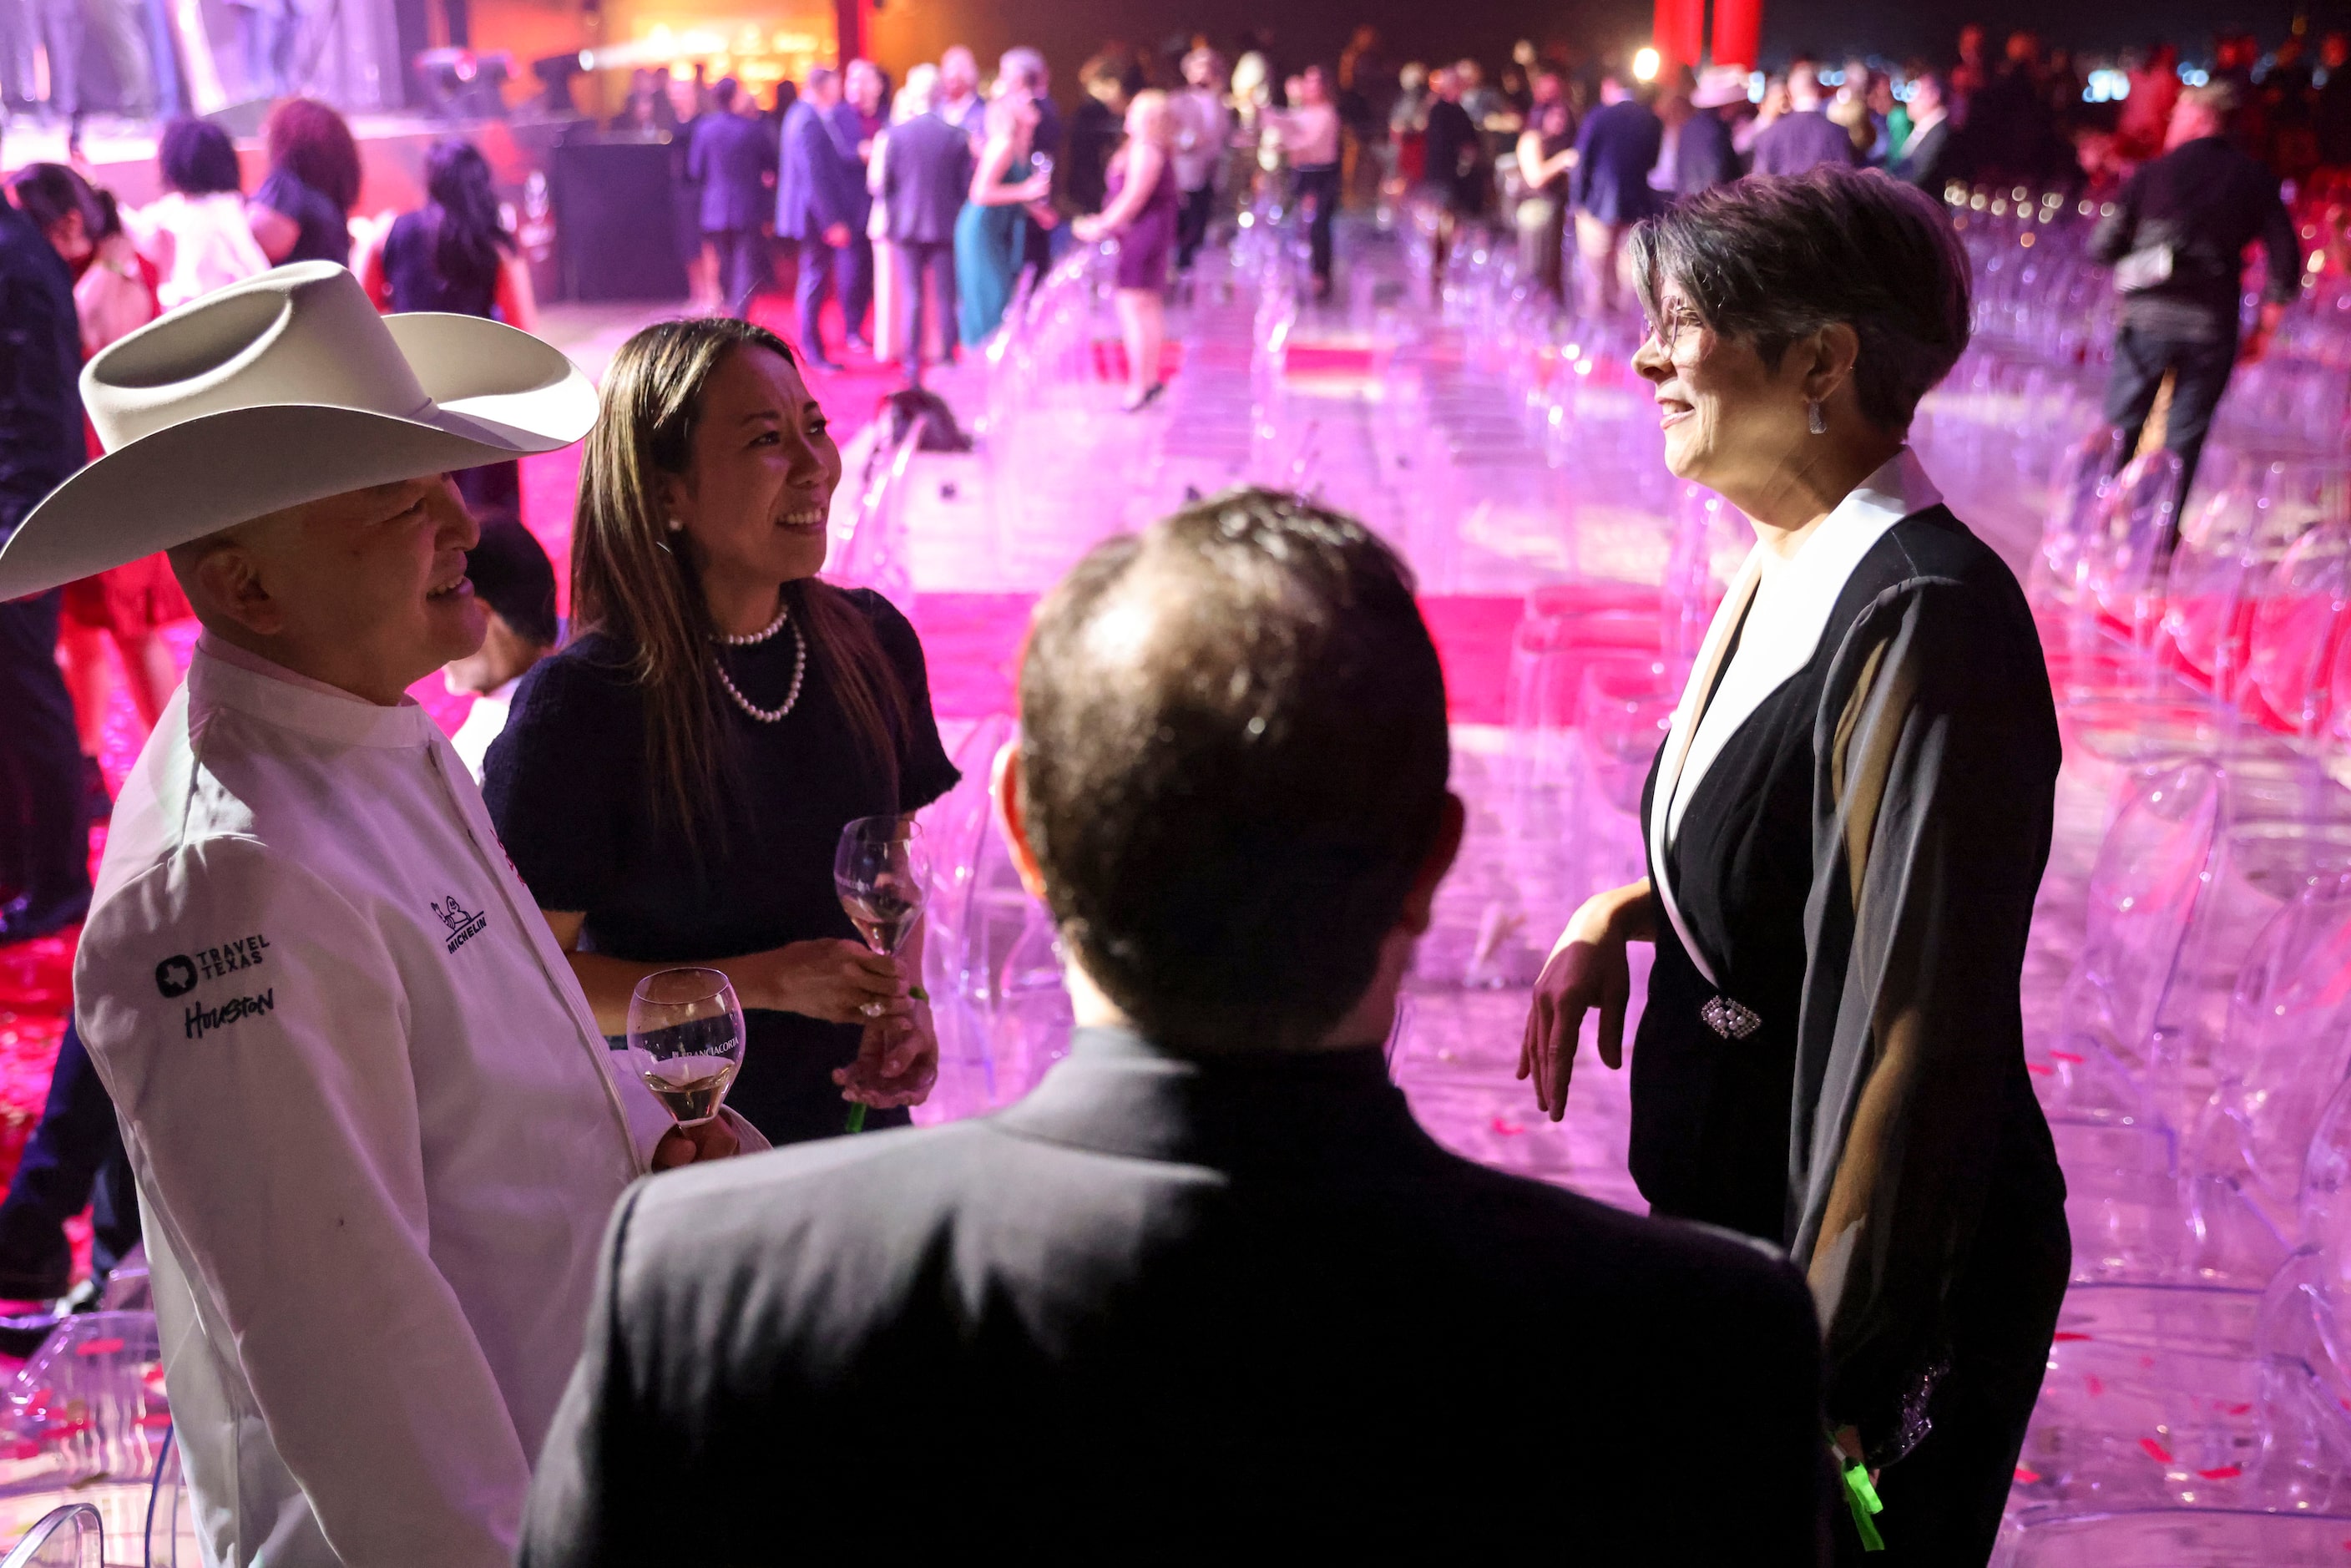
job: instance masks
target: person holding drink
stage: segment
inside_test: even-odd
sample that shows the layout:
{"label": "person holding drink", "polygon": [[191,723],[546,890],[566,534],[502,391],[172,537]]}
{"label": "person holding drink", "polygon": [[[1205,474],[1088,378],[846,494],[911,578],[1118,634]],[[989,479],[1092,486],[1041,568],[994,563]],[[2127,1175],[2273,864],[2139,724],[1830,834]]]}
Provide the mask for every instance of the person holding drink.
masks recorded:
{"label": "person holding drink", "polygon": [[480,644],[486,622],[465,574],[477,531],[445,475],[571,444],[594,418],[595,392],[554,349],[505,325],[455,316],[380,318],[350,272],[307,262],[225,287],[120,339],[83,371],[84,403],[108,454],[57,488],[0,549],[0,601],[164,551],[204,626],[189,668],[122,788],[75,968],[77,1030],[115,1106],[139,1193],[170,1403],[207,1563],[408,1563],[490,1568],[511,1563],[528,1474],[578,1349],[607,1216],[637,1176],[758,1145],[733,1120],[683,1129],[612,1058],[567,962],[502,854],[473,779],[408,686]]}
{"label": "person holding drink", "polygon": [[878,595],[818,581],[841,457],[789,348],[766,330],[735,319],[664,322],[633,337],[615,357],[585,459],[573,546],[575,641],[533,671],[486,764],[486,793],[502,840],[562,943],[608,1036],[623,1035],[634,990],[653,971],[687,965],[723,972],[744,1009],[747,1046],[726,1103],[775,1144],[841,1134],[860,1105],[876,1126],[905,1123],[935,1076],[936,1040],[919,988],[920,931],[887,956],[867,950],[841,904],[832,873],[844,827],[858,819],[907,816],[951,789],[958,776],[939,744],[920,643],[903,616]]}

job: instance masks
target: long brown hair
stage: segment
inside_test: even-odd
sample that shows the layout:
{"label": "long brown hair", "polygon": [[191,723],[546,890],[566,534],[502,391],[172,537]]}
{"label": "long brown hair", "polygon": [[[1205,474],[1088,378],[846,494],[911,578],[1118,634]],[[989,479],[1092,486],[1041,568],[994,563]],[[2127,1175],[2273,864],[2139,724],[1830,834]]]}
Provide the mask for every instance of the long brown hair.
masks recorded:
{"label": "long brown hair", "polygon": [[362,162],[353,136],[342,116],[331,107],[316,99],[297,98],[281,100],[268,114],[265,132],[270,162],[331,202],[346,215],[358,205],[363,179]]}
{"label": "long brown hair", "polygon": [[[611,362],[598,422],[588,438],[577,503],[572,556],[574,635],[600,632],[621,645],[645,701],[646,777],[660,812],[698,846],[724,828],[716,789],[728,749],[711,643],[714,628],[695,564],[666,540],[660,480],[686,473],[709,379],[729,353],[758,347],[797,363],[789,347],[767,329],[730,318],[708,318],[659,323],[629,339]],[[862,749],[888,781],[894,810],[898,734],[906,722],[908,699],[866,616],[838,589],[811,578],[784,585],[784,602],[807,642],[812,677],[830,685]]]}

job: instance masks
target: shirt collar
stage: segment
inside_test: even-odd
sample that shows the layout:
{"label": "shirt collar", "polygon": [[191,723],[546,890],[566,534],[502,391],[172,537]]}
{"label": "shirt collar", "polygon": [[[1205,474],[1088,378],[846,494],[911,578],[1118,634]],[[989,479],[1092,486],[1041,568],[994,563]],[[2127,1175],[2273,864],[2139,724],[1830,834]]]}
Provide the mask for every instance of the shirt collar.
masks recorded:
{"label": "shirt collar", "polygon": [[1069,1057],[1053,1067],[1028,1096],[991,1118],[1004,1132],[1113,1155],[1202,1166],[1229,1171],[1302,1173],[1353,1168],[1371,1176],[1400,1177],[1415,1161],[1445,1157],[1413,1119],[1401,1092],[1390,1081],[1381,1047],[1306,1051],[1253,1051],[1194,1056],[1170,1051],[1129,1029],[1089,1028],[1076,1030]]}
{"label": "shirt collar", "polygon": [[276,727],[345,744],[392,747],[424,744],[438,730],[423,708],[406,697],[396,706],[382,706],[291,670],[206,632],[194,646],[188,675],[192,724],[200,723],[203,712],[225,708]]}

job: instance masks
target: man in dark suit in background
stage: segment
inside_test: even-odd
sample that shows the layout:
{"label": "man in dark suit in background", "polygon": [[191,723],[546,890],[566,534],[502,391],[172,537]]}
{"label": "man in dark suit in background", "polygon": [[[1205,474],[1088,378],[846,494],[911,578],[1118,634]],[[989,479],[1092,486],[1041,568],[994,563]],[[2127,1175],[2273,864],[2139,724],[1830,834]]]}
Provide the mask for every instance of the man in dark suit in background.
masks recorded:
{"label": "man in dark suit in background", "polygon": [[996,780],[1017,865],[1058,919],[1080,1028],[1068,1055],[1025,1101],[978,1121],[830,1141],[638,1186],[616,1215],[584,1356],[541,1457],[520,1555],[526,1568],[661,1562],[680,1545],[722,1563],[869,1548],[880,1529],[903,1557],[977,1541],[1020,1542],[1053,1561],[1200,1561],[1246,1546],[1250,1559],[1464,1561],[1482,1546],[1541,1543],[1571,1563],[1819,1563],[1828,1500],[1814,1312],[1802,1277],[1765,1249],[1725,1234],[1644,1218],[1450,1155],[1416,1125],[1383,1059],[1400,985],[1464,828],[1450,792],[1444,681],[1405,567],[1360,524],[1266,492],[1238,491],[1095,549],[1040,606],[1021,672],[1021,746]]}
{"label": "man in dark suit in background", "polygon": [[[2135,450],[2167,373],[2174,380],[2165,426],[2165,444],[2181,459],[2180,502],[2190,493],[2212,417],[2238,361],[2257,362],[2301,288],[2304,270],[2299,239],[2274,173],[2231,143],[2225,131],[2242,97],[2235,82],[2218,79],[2183,89],[2175,107],[2165,154],[2141,166],[2125,183],[2093,231],[2086,248],[2090,260],[2114,268],[2122,305],[2104,413],[2106,423],[2126,434],[2124,450]],[[2257,242],[2262,246],[2266,274],[2259,314],[2251,335],[2240,342],[2240,296],[2247,250]]]}
{"label": "man in dark suit in background", "polygon": [[[71,704],[56,663],[60,593],[0,603],[0,946],[49,935],[80,921],[89,904],[89,789]],[[31,219],[0,200],[0,543],[58,485],[81,466],[85,456],[83,412],[78,389],[80,340],[69,269]]]}
{"label": "man in dark suit in background", "polygon": [[782,127],[777,216],[778,235],[797,241],[799,274],[797,291],[800,352],[811,362],[830,370],[839,367],[823,344],[820,312],[828,292],[836,293],[846,308],[858,291],[858,266],[853,241],[858,237],[870,201],[852,145],[844,147],[832,116],[841,102],[841,78],[834,69],[820,66],[810,69],[803,91],[786,116]]}
{"label": "man in dark suit in background", "polygon": [[763,211],[766,204],[766,179],[776,169],[768,139],[755,117],[756,108],[733,77],[722,78],[712,89],[713,111],[696,120],[689,158],[689,179],[701,189],[701,226],[718,261],[720,290],[729,314],[746,316],[749,299],[764,276]]}
{"label": "man in dark suit in background", "polygon": [[1572,181],[1576,245],[1587,307],[1614,310],[1622,307],[1625,282],[1621,277],[1624,241],[1633,225],[1656,213],[1662,202],[1647,180],[1661,153],[1663,129],[1657,115],[1636,97],[1624,77],[1612,73],[1602,82],[1602,107],[1590,115],[1580,129],[1577,141],[1578,162]]}
{"label": "man in dark suit in background", "polygon": [[1889,173],[1939,198],[1947,183],[1955,175],[1957,164],[1952,153],[1952,125],[1949,111],[1948,89],[1941,72],[1928,71],[1914,78],[1908,108],[1912,127]]}
{"label": "man in dark suit in background", "polygon": [[1752,172],[1781,177],[1796,177],[1823,163],[1855,164],[1861,161],[1850,132],[1829,117],[1814,65],[1809,61],[1799,61],[1789,70],[1788,84],[1792,108],[1758,134],[1752,147]]}
{"label": "man in dark suit in background", "polygon": [[882,177],[887,233],[895,253],[901,291],[908,303],[909,323],[905,365],[908,383],[921,385],[922,356],[928,309],[937,308],[947,359],[956,358],[957,302],[953,242],[957,218],[969,195],[975,163],[968,137],[933,110],[911,117],[892,129]]}

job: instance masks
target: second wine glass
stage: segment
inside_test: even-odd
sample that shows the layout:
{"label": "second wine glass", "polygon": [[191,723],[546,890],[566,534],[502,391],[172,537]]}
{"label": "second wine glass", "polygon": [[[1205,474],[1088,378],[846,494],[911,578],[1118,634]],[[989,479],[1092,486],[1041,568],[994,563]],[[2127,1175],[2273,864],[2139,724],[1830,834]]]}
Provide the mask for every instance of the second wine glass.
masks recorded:
{"label": "second wine glass", "polygon": [[643,1082],[682,1128],[696,1125],[716,1117],[740,1063],[746,1040],[741,1007],[726,974],[705,967],[681,967],[658,971],[639,981],[629,1004],[627,1036],[632,1064]]}

